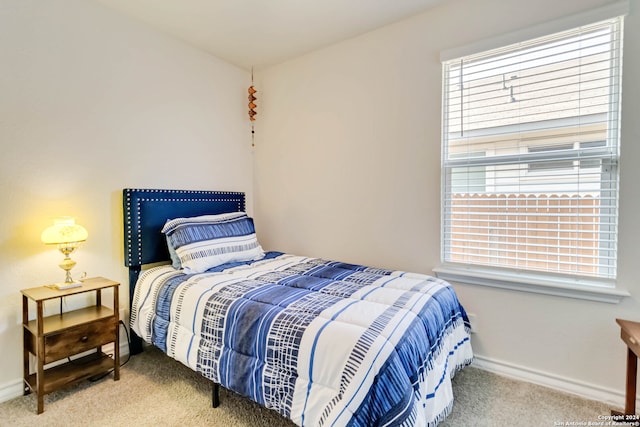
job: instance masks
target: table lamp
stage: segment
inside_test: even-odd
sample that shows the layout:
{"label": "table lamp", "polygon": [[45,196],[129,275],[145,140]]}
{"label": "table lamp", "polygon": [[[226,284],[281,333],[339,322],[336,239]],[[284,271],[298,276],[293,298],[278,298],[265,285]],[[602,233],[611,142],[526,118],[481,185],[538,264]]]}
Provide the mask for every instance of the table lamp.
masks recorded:
{"label": "table lamp", "polygon": [[80,225],[76,224],[74,218],[70,217],[61,217],[54,219],[54,224],[43,231],[41,235],[41,240],[46,244],[55,244],[65,257],[59,265],[66,273],[65,282],[55,284],[51,286],[60,289],[66,289],[81,286],[81,282],[73,282],[70,271],[77,263],[70,258],[70,254],[77,248],[79,243],[84,241],[88,238],[88,233],[86,229]]}

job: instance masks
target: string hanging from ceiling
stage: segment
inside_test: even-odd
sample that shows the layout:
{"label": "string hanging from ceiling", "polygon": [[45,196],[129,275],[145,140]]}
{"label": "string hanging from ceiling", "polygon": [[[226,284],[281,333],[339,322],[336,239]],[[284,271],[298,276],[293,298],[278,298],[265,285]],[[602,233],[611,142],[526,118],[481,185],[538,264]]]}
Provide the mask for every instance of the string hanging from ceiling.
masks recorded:
{"label": "string hanging from ceiling", "polygon": [[256,146],[255,145],[254,140],[255,131],[254,133],[254,126],[255,116],[258,114],[255,110],[257,106],[254,101],[257,99],[255,95],[258,91],[254,88],[253,73],[253,67],[251,70],[251,85],[248,89],[248,101],[249,99],[248,108],[249,108],[248,112],[249,118],[251,122],[251,127],[252,147]]}

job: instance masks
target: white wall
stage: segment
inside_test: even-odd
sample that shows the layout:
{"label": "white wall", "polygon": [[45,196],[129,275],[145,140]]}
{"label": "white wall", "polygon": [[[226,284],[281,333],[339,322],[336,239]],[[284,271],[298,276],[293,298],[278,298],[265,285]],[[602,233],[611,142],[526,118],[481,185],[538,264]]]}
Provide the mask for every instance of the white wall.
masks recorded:
{"label": "white wall", "polygon": [[[426,273],[440,263],[440,221],[441,51],[548,21],[609,3],[603,0],[539,1],[513,0],[450,0],[429,12],[258,72],[257,87],[261,90],[260,119],[257,125],[255,181],[257,222],[263,245],[268,248]],[[479,329],[472,339],[475,352],[486,365],[519,372],[533,378],[610,399],[621,405],[624,385],[626,348],[620,339],[615,317],[640,320],[639,285],[637,270],[640,227],[638,223],[640,168],[640,121],[636,120],[640,106],[640,17],[635,0],[625,25],[623,100],[619,263],[618,284],[632,294],[618,305],[456,284],[456,290],[468,311],[477,314]]]}
{"label": "white wall", "polygon": [[122,282],[121,305],[128,307],[127,273],[123,265],[121,210],[121,192],[123,187],[210,189],[246,191],[252,207],[252,162],[250,126],[246,116],[246,89],[250,82],[249,73],[83,0],[1,0],[0,5],[0,354],[0,390],[19,385],[22,373],[21,289],[64,279],[63,271],[56,266],[63,255],[40,242],[40,233],[57,215],[72,215],[89,230],[89,238],[72,257],[79,263],[73,272],[105,276]]}

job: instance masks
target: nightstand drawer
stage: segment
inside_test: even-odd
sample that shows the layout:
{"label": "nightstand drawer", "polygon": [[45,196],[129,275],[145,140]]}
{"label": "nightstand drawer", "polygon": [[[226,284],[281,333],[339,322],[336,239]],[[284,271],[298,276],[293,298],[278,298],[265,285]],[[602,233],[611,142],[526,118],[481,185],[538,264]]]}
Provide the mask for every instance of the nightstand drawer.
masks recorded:
{"label": "nightstand drawer", "polygon": [[44,364],[48,363],[74,355],[97,347],[115,341],[115,335],[117,326],[113,317],[111,317],[84,324],[53,334],[45,336],[45,351]]}

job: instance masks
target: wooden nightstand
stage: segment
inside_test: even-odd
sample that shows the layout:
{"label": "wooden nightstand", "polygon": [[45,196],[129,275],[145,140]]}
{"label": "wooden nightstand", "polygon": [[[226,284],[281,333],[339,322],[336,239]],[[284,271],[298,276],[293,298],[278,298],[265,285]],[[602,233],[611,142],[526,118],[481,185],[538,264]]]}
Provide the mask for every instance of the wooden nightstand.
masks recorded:
{"label": "wooden nightstand", "polygon": [[[100,277],[83,280],[82,286],[65,290],[53,289],[45,286],[21,290],[23,303],[23,352],[25,395],[33,392],[37,394],[37,414],[43,413],[44,408],[44,396],[66,385],[76,382],[113,370],[115,380],[119,380],[119,302],[118,291],[119,283]],[[44,301],[87,292],[95,292],[95,305],[44,317],[43,310]],[[102,306],[102,290],[112,288],[113,300],[113,309]],[[88,351],[93,351],[88,355],[45,369],[45,365]],[[29,299],[36,303],[36,319],[29,321]],[[102,353],[101,345],[114,342],[113,356]],[[33,374],[30,370],[29,354],[33,354],[36,359]]]}

